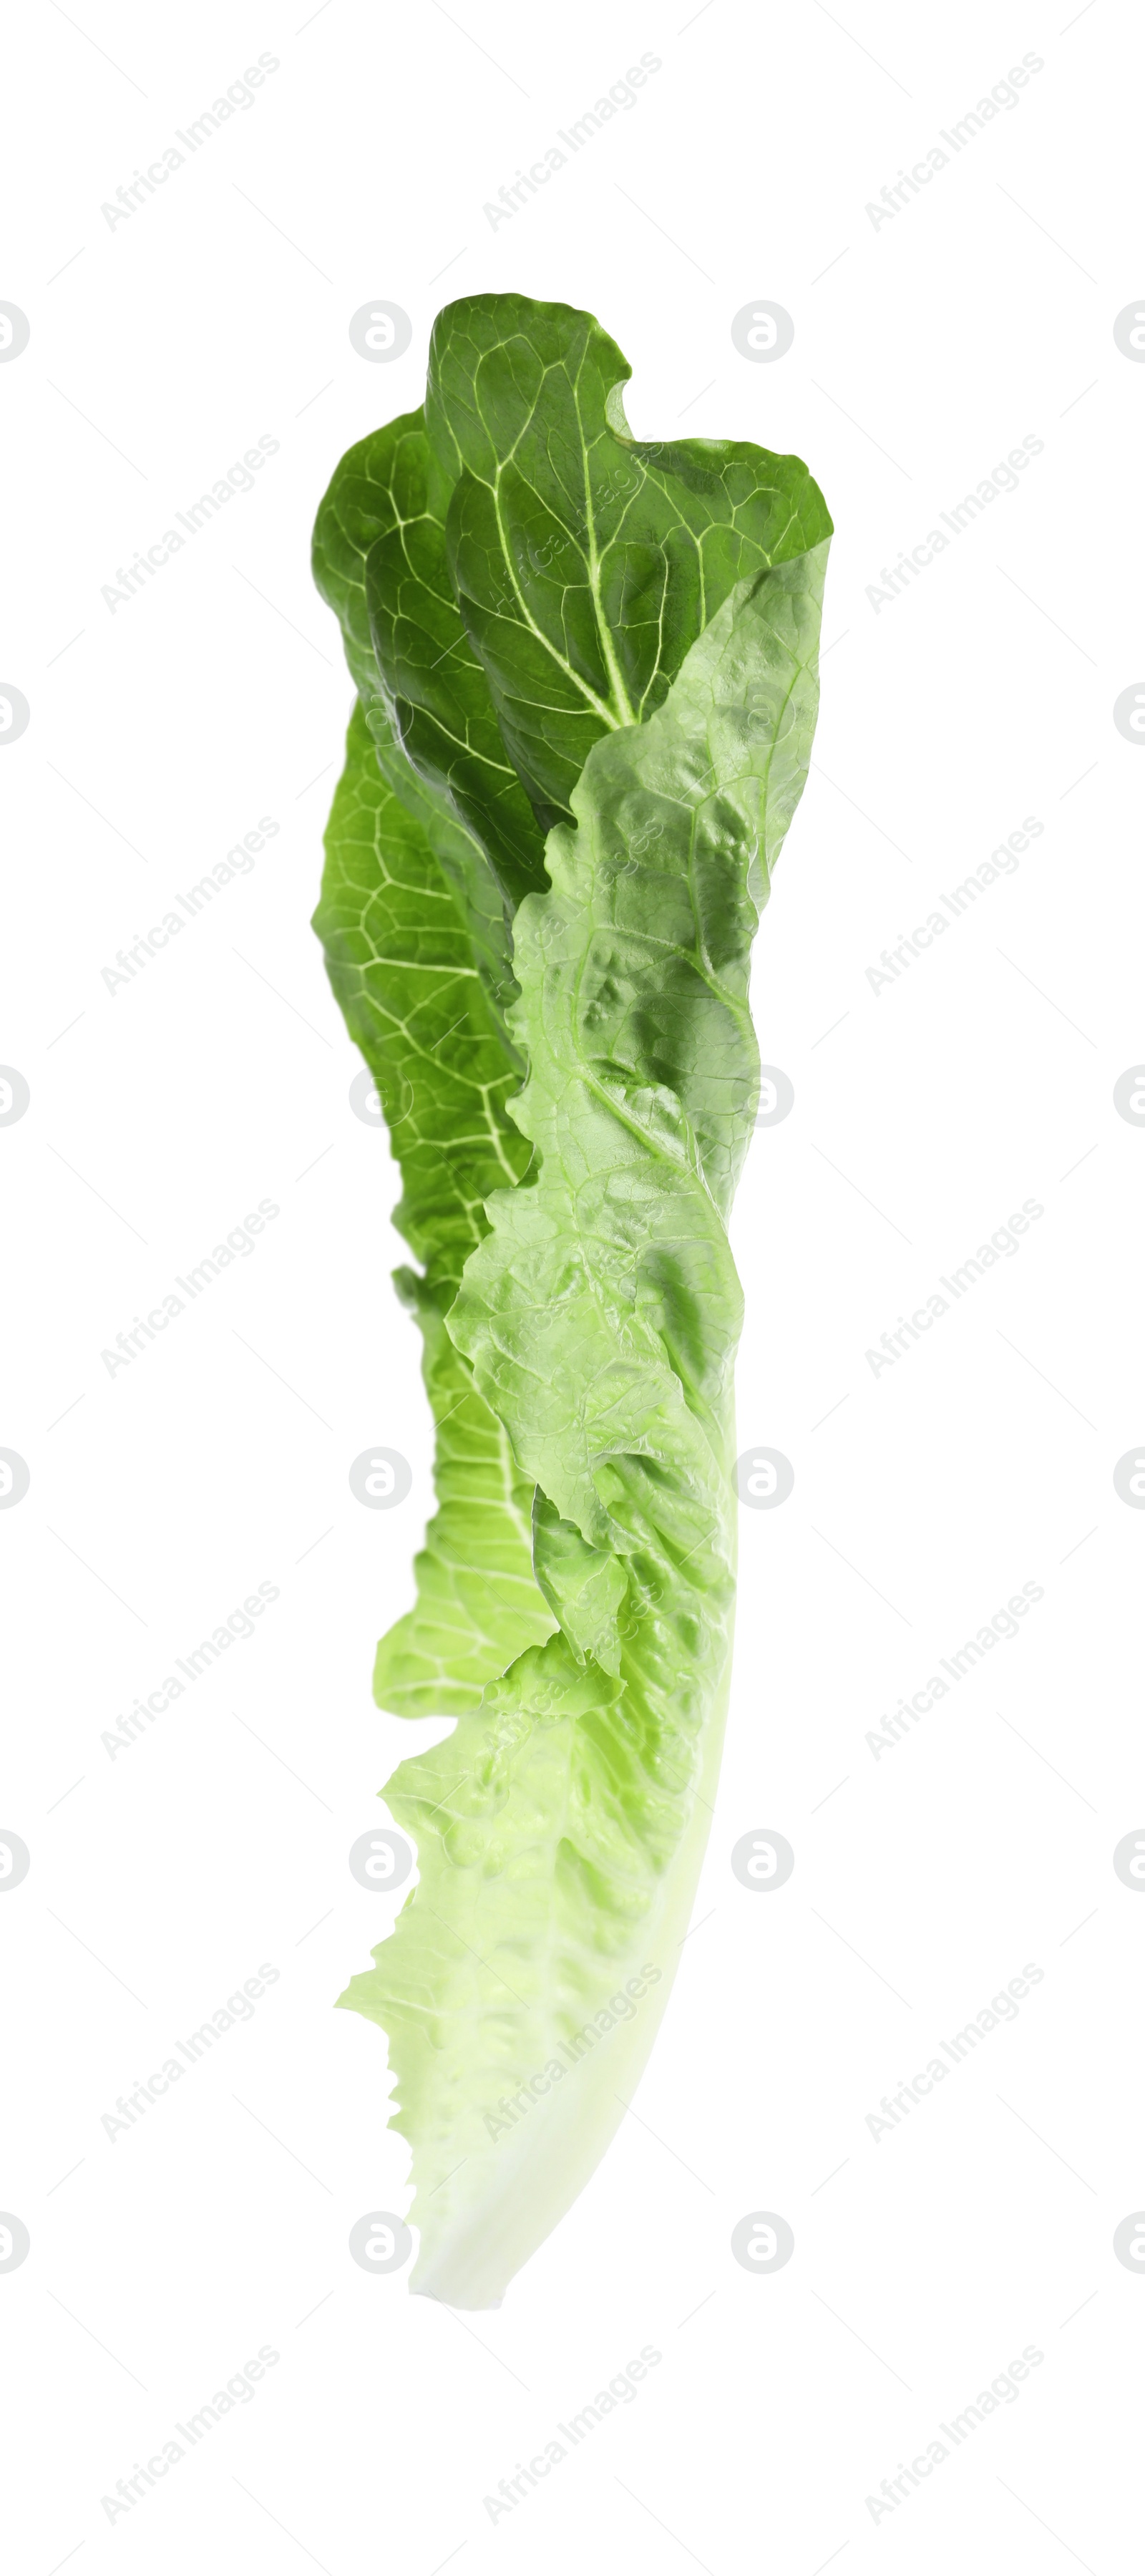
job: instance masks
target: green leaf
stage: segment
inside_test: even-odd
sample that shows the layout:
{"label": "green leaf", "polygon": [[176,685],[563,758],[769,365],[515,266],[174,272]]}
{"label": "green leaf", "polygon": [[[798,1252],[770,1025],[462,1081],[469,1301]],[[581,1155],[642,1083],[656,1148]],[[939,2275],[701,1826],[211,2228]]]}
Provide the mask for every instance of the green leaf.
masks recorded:
{"label": "green leaf", "polygon": [[438,1423],[438,1512],[418,1561],[418,1603],[380,1645],[375,1689],[391,1709],[459,1718],[452,1737],[400,1768],[386,1795],[418,1843],[420,1883],[370,1970],[342,1998],[388,2032],[423,2239],[413,2285],[463,2305],[493,2302],[593,2170],[647,2055],[685,1933],[714,1797],[730,1670],[735,1561],[732,1371],[742,1303],[725,1229],[755,1107],[759,1064],[747,1006],[750,939],[809,760],[827,511],[804,466],[743,443],[634,440],[622,412],[627,363],[590,315],[505,295],[454,304],[435,325],[426,405],[353,448],[336,471],[315,531],[315,576],[340,618],[361,702],[333,815],[319,922],[338,999],[379,1083],[405,1183],[398,1219],[424,1269],[397,1278],[423,1329],[426,1384]]}
{"label": "green leaf", "polygon": [[340,460],[318,510],[312,542],[312,569],[317,588],[340,621],[346,655],[359,697],[367,712],[385,698],[375,661],[366,598],[366,565],[371,546],[396,525],[401,513],[396,494],[409,475],[424,474],[425,430],[421,407],[357,442]]}
{"label": "green leaf", "polygon": [[366,560],[366,599],[375,658],[402,746],[421,779],[444,795],[482,844],[511,915],[523,894],[544,884],[543,835],[502,742],[485,674],[462,624],[448,562],[444,524],[453,486],[434,458],[424,435],[402,440],[395,461],[393,493],[398,523],[375,539]]}
{"label": "green leaf", "polygon": [[737,583],[687,656],[661,708],[641,724],[598,737],[546,852],[552,892],[527,897],[516,917],[514,1031],[531,1070],[511,1115],[536,1152],[528,1186],[496,1190],[486,1205],[491,1232],[469,1257],[447,1329],[538,1495],[533,1536],[538,1580],[560,1623],[557,1635],[519,1656],[447,1742],[398,1769],[386,1798],[417,1840],[421,1880],[391,1935],[342,1999],[386,2028],[399,2087],[397,2123],[412,2141],[421,2247],[413,2285],[460,2306],[490,2304],[581,2188],[607,2144],[647,2054],[687,1926],[714,1790],[730,1669],[735,1563],[732,1371],[742,1303],[725,1227],[758,1099],[758,1054],[746,1002],[751,938],[809,762],[825,545]]}
{"label": "green leaf", "polygon": [[[444,530],[433,500],[443,509],[449,492],[429,452],[421,411],[401,416],[348,451],[336,470],[315,521],[313,564],[316,584],[339,618],[347,659],[375,744],[378,765],[396,797],[422,826],[457,901],[503,1042],[505,1005],[514,993],[508,920],[520,893],[543,882],[542,841],[529,804],[504,754],[485,680],[462,626],[444,559]],[[384,561],[389,612],[382,608],[373,568]],[[370,599],[378,610],[378,637],[371,628]]]}
{"label": "green leaf", "polygon": [[358,705],[350,722],[346,762],[326,834],[327,859],[316,923],[335,996],[378,1086],[402,1174],[403,1195],[394,1217],[425,1273],[399,1272],[398,1283],[423,1328],[427,1390],[440,1428],[435,1475],[440,1507],[417,1562],[418,1602],[379,1646],[374,1688],[380,1704],[400,1715],[455,1715],[478,1704],[484,1683],[554,1624],[531,1570],[531,1485],[514,1462],[503,1425],[474,1390],[471,1372],[446,1335],[443,1323],[466,1257],[488,1230],[481,1200],[500,1184],[517,1180],[529,1151],[505,1112],[506,1097],[518,1078],[493,1020],[460,915],[425,829],[381,775],[365,713]]}
{"label": "green leaf", "polygon": [[821,495],[802,462],[737,442],[635,440],[625,421],[621,390],[631,371],[620,350],[590,314],[513,295],[484,295],[458,301],[439,315],[432,337],[425,417],[430,444],[453,494],[448,513],[449,556],[463,620],[486,672],[505,747],[546,826],[565,816],[590,747],[604,732],[644,719],[659,706],[692,644],[737,583],[762,567],[792,559],[829,537],[832,525]]}

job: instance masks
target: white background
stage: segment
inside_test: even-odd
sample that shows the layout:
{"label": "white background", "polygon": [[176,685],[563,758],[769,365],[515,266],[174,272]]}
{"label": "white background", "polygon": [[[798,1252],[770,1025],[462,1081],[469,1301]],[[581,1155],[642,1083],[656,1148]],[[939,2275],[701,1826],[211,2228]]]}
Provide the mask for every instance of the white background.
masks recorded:
{"label": "white background", "polygon": [[[29,315],[29,347],[0,371],[7,542],[0,671],[30,702],[29,728],[0,751],[7,875],[2,1057],[31,1085],[28,1113],[0,1132],[7,1212],[4,1443],[30,1464],[28,1497],[0,1518],[8,1612],[3,1814],[33,1862],[0,1903],[7,2015],[0,2205],[24,2218],[32,2251],[1,2283],[5,2502],[19,2571],[462,2569],[951,2570],[1137,2566],[1142,2282],[1113,2257],[1113,2229],[1142,2195],[1141,1905],[1112,1869],[1112,1847],[1145,1820],[1138,1637],[1144,1519],[1116,1496],[1113,1465],[1141,1436],[1141,1132],[1114,1112],[1112,1086],[1143,1046],[1139,748],[1114,728],[1112,702],[1143,673],[1139,423],[1145,374],[1114,345],[1113,318],[1145,288],[1134,203],[1142,66],[1135,14],[1103,0],[946,9],[612,5],[567,11],[266,0],[172,12],[81,0],[26,9],[8,29],[3,295]],[[344,446],[420,398],[431,318],[448,297],[500,286],[590,306],[629,353],[636,431],[741,436],[806,457],[835,515],[816,764],[760,935],[754,997],[763,1054],[795,1083],[792,1115],[755,1140],[734,1223],[749,1312],[740,1370],[740,1435],[785,1451],[797,1480],[782,1510],[744,1513],[736,1687],[719,1810],[676,1991],[637,2104],[591,2185],[494,2314],[461,2319],[349,2260],[351,2223],[409,2198],[378,2033],[332,2004],[397,1903],[355,1885],[345,1857],[412,1730],[371,1707],[373,1642],[410,1597],[410,1560],[432,1498],[414,1327],[393,1299],[388,1150],[347,1104],[356,1067],[308,928],[350,689],[307,563],[313,511]],[[281,1973],[252,2018],[113,2144],[101,2116],[266,1960]],[[280,1591],[253,1634],[114,1760],[100,1736],[263,1580]],[[279,442],[256,484],[113,614],[100,590],[263,434]],[[256,1246],[113,1378],[100,1353],[265,1196],[280,1208]],[[100,971],[266,814],[280,833],[181,939],[111,994]],[[663,2356],[637,2395],[495,2524],[482,2501],[647,2343]],[[1043,1982],[948,2082],[875,2142],[866,2116],[1030,1961]],[[945,938],[876,994],[865,970],[1030,814],[1044,833]],[[494,230],[482,207],[647,50],[662,68],[542,193]],[[113,2524],[101,2500],[265,2343],[281,2356],[254,2394]],[[909,1353],[876,1376],[864,1354],[1029,1197],[1045,1214]],[[866,1736],[1027,1581],[1045,1597],[940,1706],[877,1758]],[[255,99],[114,229],[100,208],[265,50],[279,61]],[[866,590],[1027,435],[1044,443],[1028,472],[889,605]],[[1028,52],[1044,67],[923,191],[877,229],[864,209]],[[1029,2345],[1045,2356],[1020,2389],[877,2522],[865,2502]],[[405,1508],[373,1515],[350,1496],[348,1462],[380,1440],[414,1463]],[[756,2207],[788,2217],[796,2253],[772,2278],[733,2261],[731,2228]],[[348,318],[372,296],[408,311],[413,344],[388,367],[354,354]],[[795,1875],[769,1896],[732,1877],[732,1843],[765,1826],[795,1845]],[[731,317],[761,296],[793,314],[794,347],[775,365],[736,354]]]}

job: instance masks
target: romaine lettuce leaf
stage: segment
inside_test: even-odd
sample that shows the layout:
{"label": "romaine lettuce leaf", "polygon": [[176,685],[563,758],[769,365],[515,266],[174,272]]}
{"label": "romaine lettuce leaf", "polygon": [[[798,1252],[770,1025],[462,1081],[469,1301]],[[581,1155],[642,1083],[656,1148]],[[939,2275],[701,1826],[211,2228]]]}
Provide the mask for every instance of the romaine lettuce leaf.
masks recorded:
{"label": "romaine lettuce leaf", "polygon": [[487,1230],[481,1200],[525,1169],[529,1150],[506,1114],[506,1095],[519,1079],[497,1029],[454,899],[423,826],[384,780],[361,704],[351,716],[345,767],[326,833],[327,861],[315,924],[345,1021],[374,1075],[402,1172],[403,1193],[393,1219],[423,1268],[396,1273],[398,1288],[422,1325],[426,1387],[438,1426],[436,1480],[439,1508],[417,1561],[418,1602],[382,1640],[374,1673],[378,1703],[402,1716],[455,1716],[478,1704],[484,1683],[554,1625],[531,1569],[531,1484],[514,1461],[504,1426],[474,1390],[471,1372],[444,1329],[466,1257]]}
{"label": "romaine lettuce leaf", "polygon": [[[489,2304],[587,2178],[619,2120],[669,1989],[704,1843],[730,1667],[735,1560],[732,1370],[742,1305],[725,1223],[758,1100],[758,1054],[746,1002],[750,943],[785,828],[805,778],[814,718],[823,548],[739,586],[695,645],[658,714],[596,743],[573,797],[575,828],[556,827],[547,844],[552,893],[528,898],[516,915],[514,1028],[531,1070],[512,1115],[538,1151],[535,1180],[489,1198],[490,1236],[470,1258],[446,1325],[543,1501],[534,1518],[535,1568],[560,1630],[487,1687],[480,1712],[430,1755],[401,1765],[386,1796],[418,1843],[422,1883],[348,1999],[386,2027],[402,2103],[397,2121],[414,2143],[421,2249],[414,2283],[460,2306]],[[491,2129],[488,2116],[553,2064],[567,2069],[527,2117]],[[610,2035],[597,2019],[652,1966],[639,2011]],[[601,2031],[586,2062],[570,2054],[586,2025]]]}
{"label": "romaine lettuce leaf", "polygon": [[466,299],[444,309],[432,334],[425,414],[429,443],[453,492],[447,519],[449,557],[462,617],[485,669],[504,743],[544,824],[564,818],[591,743],[603,732],[642,720],[660,704],[685,654],[736,583],[748,573],[804,552],[830,535],[831,524],[821,495],[801,462],[742,443],[697,440],[648,443],[632,438],[621,398],[631,368],[591,314],[502,294]]}
{"label": "romaine lettuce leaf", "polygon": [[[420,412],[405,415],[356,445],[342,459],[322,503],[314,532],[313,563],[317,585],[339,618],[347,658],[383,774],[397,799],[421,823],[455,900],[503,1040],[505,1004],[514,992],[510,959],[510,914],[522,891],[544,884],[542,835],[500,741],[484,675],[467,640],[444,561],[444,531],[434,505],[444,508],[450,491],[432,462]],[[384,591],[376,578],[380,559],[387,565]]]}
{"label": "romaine lettuce leaf", "polygon": [[598,2162],[643,2064],[671,1982],[706,1838],[729,1682],[735,1563],[732,1373],[742,1302],[725,1230],[759,1089],[747,991],[751,938],[809,762],[828,513],[803,466],[744,445],[634,442],[619,403],[626,362],[589,315],[495,295],[448,308],[434,327],[427,406],[352,450],[336,474],[315,531],[317,577],[340,617],[361,702],[331,823],[319,928],[348,1023],[379,1077],[405,1184],[398,1220],[426,1270],[398,1275],[425,1331],[427,1382],[439,1427],[439,1513],[419,1562],[419,1603],[378,1649],[377,1697],[408,1714],[459,1715],[454,1735],[397,1771],[386,1798],[418,1844],[420,1880],[391,1935],[342,1999],[388,2032],[401,2127],[412,2143],[421,2249],[412,2284],[461,2306],[494,2303]]}

